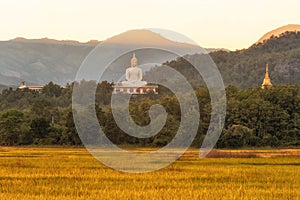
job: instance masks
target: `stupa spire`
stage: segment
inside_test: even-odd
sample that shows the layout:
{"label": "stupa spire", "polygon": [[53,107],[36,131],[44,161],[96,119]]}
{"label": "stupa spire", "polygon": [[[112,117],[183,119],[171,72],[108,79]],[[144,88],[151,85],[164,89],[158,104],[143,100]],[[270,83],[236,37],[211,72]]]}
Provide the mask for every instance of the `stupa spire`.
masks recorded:
{"label": "stupa spire", "polygon": [[268,64],[266,64],[266,70],[265,77],[262,84],[262,89],[266,88],[267,87],[271,87],[272,85],[269,75],[268,66]]}

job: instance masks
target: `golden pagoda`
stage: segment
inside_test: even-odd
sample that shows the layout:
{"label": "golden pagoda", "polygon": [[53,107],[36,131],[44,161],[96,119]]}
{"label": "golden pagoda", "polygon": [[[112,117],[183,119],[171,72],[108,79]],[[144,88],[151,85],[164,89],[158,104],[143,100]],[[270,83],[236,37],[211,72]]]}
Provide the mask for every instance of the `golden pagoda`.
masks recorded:
{"label": "golden pagoda", "polygon": [[267,88],[272,86],[272,85],[269,75],[268,68],[268,64],[266,64],[266,70],[265,77],[263,81],[262,86],[261,88],[264,89],[267,87]]}

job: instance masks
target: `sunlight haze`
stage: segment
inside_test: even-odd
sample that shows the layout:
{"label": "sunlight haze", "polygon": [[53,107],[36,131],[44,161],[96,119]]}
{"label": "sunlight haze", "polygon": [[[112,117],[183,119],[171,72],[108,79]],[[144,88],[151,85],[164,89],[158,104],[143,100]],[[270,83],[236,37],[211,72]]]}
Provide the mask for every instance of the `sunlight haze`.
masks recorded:
{"label": "sunlight haze", "polygon": [[226,48],[232,50],[246,48],[253,44],[266,33],[281,26],[289,24],[300,24],[300,1],[295,0],[277,1],[268,0],[264,1],[255,0],[249,1],[228,0],[228,1],[217,0],[159,1],[161,0],[145,1],[132,0],[126,1],[103,1],[91,0],[83,1],[67,0],[63,1],[55,0],[46,0],[42,1],[36,0],[19,1],[15,0],[2,0],[1,4],[0,21],[2,26],[0,36],[0,40],[8,40],[17,37],[21,37],[33,39],[46,37],[61,40],[76,40],[82,42],[86,42],[93,39],[102,40],[131,29],[150,28],[158,28],[167,29],[181,33],[189,37],[201,46],[208,48]]}

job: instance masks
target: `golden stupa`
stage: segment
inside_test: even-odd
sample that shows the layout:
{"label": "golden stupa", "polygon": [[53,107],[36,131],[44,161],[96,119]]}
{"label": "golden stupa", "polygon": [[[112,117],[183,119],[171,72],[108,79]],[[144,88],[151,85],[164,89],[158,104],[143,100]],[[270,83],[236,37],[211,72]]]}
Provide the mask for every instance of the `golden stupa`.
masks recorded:
{"label": "golden stupa", "polygon": [[262,86],[261,88],[264,89],[267,87],[267,88],[272,86],[272,85],[269,75],[268,68],[268,64],[266,64],[266,70],[265,77],[263,81]]}

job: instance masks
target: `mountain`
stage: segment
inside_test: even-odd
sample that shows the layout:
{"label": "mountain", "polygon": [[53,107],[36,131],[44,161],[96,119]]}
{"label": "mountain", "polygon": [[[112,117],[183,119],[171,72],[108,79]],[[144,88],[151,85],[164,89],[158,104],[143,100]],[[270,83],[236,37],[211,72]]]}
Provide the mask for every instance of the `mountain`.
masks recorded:
{"label": "mountain", "polygon": [[47,39],[30,40],[18,38],[13,40],[0,42],[0,84],[9,85],[17,85],[22,81],[26,81],[28,84],[43,85],[51,81],[61,84],[65,84],[72,81],[74,78],[76,71],[87,54],[94,48],[95,44],[86,43],[82,44],[77,42],[69,41],[59,41]]}
{"label": "mountain", "polygon": [[184,55],[197,53],[204,54],[209,54],[206,50],[190,43],[180,42],[169,39],[170,35],[162,35],[159,33],[148,30],[143,29],[139,30],[131,30],[115,36],[102,43],[102,48],[98,49],[90,54],[88,60],[89,65],[88,68],[89,70],[80,74],[85,74],[79,79],[92,80],[99,79],[94,72],[100,69],[98,68],[107,66],[106,59],[102,59],[102,55],[115,59],[106,69],[104,74],[100,80],[105,80],[112,81],[116,83],[122,80],[125,80],[124,73],[125,75],[126,68],[130,67],[130,62],[133,52],[126,52],[133,50],[138,59],[138,63],[145,72],[167,61],[172,60]]}
{"label": "mountain", "polygon": [[0,83],[0,92],[3,90],[8,88],[9,87],[5,85],[1,85]]}
{"label": "mountain", "polygon": [[[62,41],[45,38],[41,39],[34,39],[16,38],[12,40],[0,42],[0,84],[7,85],[19,85],[20,81],[25,81],[29,84],[40,85],[44,85],[51,81],[63,85],[74,80],[77,71],[84,59],[99,42],[95,40],[86,43],[82,43],[75,41],[64,40]],[[174,48],[180,48],[184,50],[192,50],[188,53],[195,53],[200,50],[195,46],[190,44],[171,41],[157,33],[147,30],[135,30],[133,31],[129,31],[110,38],[110,42],[117,44],[115,48],[121,48],[125,45],[130,45],[131,43],[138,42],[144,45],[154,44],[162,46],[168,46]],[[113,63],[116,65],[124,65],[124,63],[129,63],[123,67],[128,67],[130,64],[130,59],[125,58],[119,62]],[[108,81],[113,80],[113,77],[106,77]]]}
{"label": "mountain", "polygon": [[261,43],[262,43],[267,40],[270,39],[273,35],[273,37],[277,37],[286,32],[300,32],[300,25],[294,24],[288,24],[290,25],[286,25],[278,28],[269,32],[264,35],[258,40],[256,44]]}
{"label": "mountain", "polygon": [[[101,42],[97,41],[91,41],[86,43],[82,43],[75,41],[60,41],[46,38],[40,39],[31,39],[17,38],[12,40],[0,42],[0,85],[18,86],[21,81],[25,81],[29,84],[38,85],[44,85],[51,81],[63,85],[74,80],[77,71],[82,62],[95,46]],[[289,25],[284,28],[275,29],[281,31],[273,31],[272,34],[278,33],[278,36],[268,37],[263,37],[263,43],[256,43],[247,49],[234,51],[220,50],[207,50],[219,68],[222,76],[226,85],[233,84],[239,87],[244,88],[261,85],[264,76],[266,63],[268,63],[271,80],[274,85],[284,83],[295,83],[300,84],[300,34],[296,28],[300,25]],[[196,47],[191,44],[176,42],[168,39],[157,33],[147,30],[136,30],[126,32],[111,38],[110,42],[115,43],[116,48],[120,48],[138,41],[144,45],[163,45],[174,48],[180,48],[185,50],[190,50],[190,54],[201,53]],[[115,77],[120,76],[130,64],[131,53],[120,57],[117,61],[112,63],[105,79],[109,81],[116,81]],[[189,65],[181,60],[170,62],[173,67],[185,72],[193,80],[197,80],[197,73],[188,70],[187,65]],[[149,61],[151,56],[160,56],[159,52],[149,50],[150,57],[145,56],[139,52],[136,52],[139,61]],[[152,68],[150,66],[145,66],[144,70]],[[286,30],[296,30],[288,32]]]}
{"label": "mountain", "polygon": [[[223,71],[227,71],[228,69],[232,69],[230,78],[228,77],[226,81],[230,83],[236,84],[243,88],[255,86],[260,85],[264,76],[265,70],[265,66],[268,62],[269,66],[269,71],[271,78],[273,84],[280,84],[291,83],[300,84],[300,32],[295,31],[293,32],[286,32],[282,33],[278,36],[272,37],[263,43],[255,44],[249,48],[245,50],[238,51],[230,53],[229,60],[230,56],[233,62],[231,67],[228,66],[228,64],[220,63],[219,64]],[[233,72],[235,73],[236,79],[231,80],[234,76]]]}
{"label": "mountain", "polygon": [[77,41],[73,40],[58,40],[46,38],[38,39],[27,39],[22,37],[18,37],[9,41],[20,42],[35,43],[39,43],[56,44],[57,44],[74,45],[72,46],[80,45],[78,46],[85,45],[89,45],[94,46],[100,43],[100,41],[96,40],[90,40],[90,41],[85,43],[81,43]]}
{"label": "mountain", "polygon": [[213,52],[222,51],[230,52],[231,51],[225,48],[205,48],[209,53]]}
{"label": "mountain", "polygon": [[[246,49],[228,52],[222,51],[211,52],[210,55],[218,67],[222,76],[225,85],[231,84],[243,88],[255,87],[261,85],[265,74],[265,67],[268,63],[271,81],[274,85],[290,83],[300,84],[300,32],[285,32],[276,37],[272,37],[262,43],[257,43]],[[201,78],[185,60],[177,60],[169,63],[170,66],[180,71],[187,76],[187,79],[193,83]],[[202,55],[192,55],[196,58]]]}

